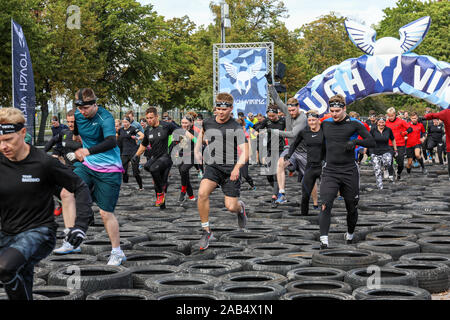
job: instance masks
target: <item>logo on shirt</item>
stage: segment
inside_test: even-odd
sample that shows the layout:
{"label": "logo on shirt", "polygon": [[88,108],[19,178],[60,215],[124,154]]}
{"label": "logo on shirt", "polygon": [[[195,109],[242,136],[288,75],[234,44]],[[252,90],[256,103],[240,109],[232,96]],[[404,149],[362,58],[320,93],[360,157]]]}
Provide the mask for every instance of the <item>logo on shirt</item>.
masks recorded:
{"label": "logo on shirt", "polygon": [[33,178],[32,175],[22,175],[22,182],[29,183],[33,183],[40,182],[40,178]]}
{"label": "logo on shirt", "polygon": [[317,136],[318,135],[312,135],[313,138]]}
{"label": "logo on shirt", "polygon": [[92,124],[92,125],[96,125],[99,124],[95,122],[93,123]]}

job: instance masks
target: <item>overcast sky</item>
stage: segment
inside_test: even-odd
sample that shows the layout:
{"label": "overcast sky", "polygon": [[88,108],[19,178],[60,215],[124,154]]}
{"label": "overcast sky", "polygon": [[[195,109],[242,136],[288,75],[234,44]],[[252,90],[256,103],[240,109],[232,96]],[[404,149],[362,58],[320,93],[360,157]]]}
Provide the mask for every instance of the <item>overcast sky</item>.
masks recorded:
{"label": "overcast sky", "polygon": [[[369,25],[375,24],[383,18],[383,9],[389,7],[395,7],[396,0],[284,0],[285,7],[288,9],[289,18],[284,20],[287,28],[292,31],[305,23],[308,23],[323,15],[327,14],[332,11],[351,18]],[[213,18],[209,8],[210,0],[137,0],[143,4],[152,4],[157,12],[168,19],[175,17],[181,17],[186,15],[198,25],[207,25],[211,23]],[[216,4],[221,1],[215,0]]]}

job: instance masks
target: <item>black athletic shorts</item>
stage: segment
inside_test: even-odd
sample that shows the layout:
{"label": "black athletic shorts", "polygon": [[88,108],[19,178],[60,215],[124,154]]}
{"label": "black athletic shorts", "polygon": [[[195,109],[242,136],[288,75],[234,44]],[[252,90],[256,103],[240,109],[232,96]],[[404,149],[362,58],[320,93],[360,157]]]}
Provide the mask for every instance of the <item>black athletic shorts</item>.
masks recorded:
{"label": "black athletic shorts", "polygon": [[233,181],[230,180],[230,173],[228,173],[215,167],[216,166],[205,165],[205,171],[202,179],[207,179],[216,182],[221,188],[225,196],[232,197],[240,197],[240,179]]}
{"label": "black athletic shorts", "polygon": [[328,203],[334,201],[339,191],[342,197],[347,200],[359,200],[360,178],[359,170],[357,164],[353,167],[343,168],[329,168],[325,165],[322,170],[322,174],[320,188],[320,196],[322,204]]}
{"label": "black athletic shorts", "polygon": [[412,147],[406,148],[406,152],[407,158],[415,158],[415,149],[421,149],[423,145],[419,144],[417,145],[416,145]]}

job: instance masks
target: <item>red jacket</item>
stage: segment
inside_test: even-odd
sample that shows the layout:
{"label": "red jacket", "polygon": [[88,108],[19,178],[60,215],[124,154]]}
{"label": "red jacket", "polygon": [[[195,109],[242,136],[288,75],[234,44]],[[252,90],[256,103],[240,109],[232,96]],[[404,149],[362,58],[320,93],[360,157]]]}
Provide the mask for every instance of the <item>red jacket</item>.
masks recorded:
{"label": "red jacket", "polygon": [[418,122],[419,123],[413,124],[411,121],[409,124],[413,130],[412,132],[408,134],[408,137],[406,145],[407,148],[413,147],[417,145],[421,144],[420,137],[421,139],[421,133],[425,133],[426,132],[424,127],[422,123]]}
{"label": "red jacket", "polygon": [[[389,127],[393,132],[397,147],[398,146],[405,146],[405,138],[404,138],[407,134],[407,130],[410,126],[407,122],[397,117],[396,117],[394,121],[390,121],[388,118],[386,121],[386,127]],[[389,145],[392,146],[392,142],[393,141],[389,140]]]}
{"label": "red jacket", "polygon": [[426,120],[435,119],[439,119],[443,121],[444,122],[446,138],[446,151],[450,153],[450,109],[445,109],[438,113],[430,113],[425,115],[424,117]]}

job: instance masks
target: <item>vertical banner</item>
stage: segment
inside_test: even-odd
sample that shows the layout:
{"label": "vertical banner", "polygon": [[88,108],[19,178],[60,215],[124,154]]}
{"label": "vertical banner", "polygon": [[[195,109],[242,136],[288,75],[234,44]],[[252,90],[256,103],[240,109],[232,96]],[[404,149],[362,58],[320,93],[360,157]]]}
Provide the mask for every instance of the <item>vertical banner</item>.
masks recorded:
{"label": "vertical banner", "polygon": [[223,48],[219,50],[219,87],[218,85],[219,92],[226,92],[231,94],[234,98],[234,107],[233,112],[236,118],[238,112],[243,112],[246,116],[250,111],[254,114],[260,113],[265,114],[268,103],[267,82],[265,77],[268,67],[268,48]]}
{"label": "vertical banner", "polygon": [[25,115],[27,132],[33,139],[34,131],[35,103],[35,86],[31,59],[27,43],[21,26],[11,19],[12,49],[12,81],[13,107],[20,109]]}

